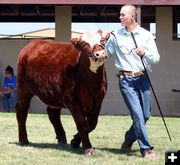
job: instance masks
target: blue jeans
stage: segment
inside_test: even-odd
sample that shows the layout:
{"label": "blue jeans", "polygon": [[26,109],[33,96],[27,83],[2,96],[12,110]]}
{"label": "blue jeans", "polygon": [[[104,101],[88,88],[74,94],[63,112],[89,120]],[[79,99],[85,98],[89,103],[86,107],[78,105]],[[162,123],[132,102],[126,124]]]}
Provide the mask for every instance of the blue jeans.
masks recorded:
{"label": "blue jeans", "polygon": [[128,108],[133,122],[130,128],[126,133],[125,136],[125,140],[133,143],[133,142],[137,140],[140,147],[140,150],[142,154],[144,150],[149,149],[153,149],[153,148],[150,144],[146,128],[146,123],[150,116],[151,110],[151,101],[150,88],[150,84],[147,78],[146,74],[142,75],[144,76],[138,77],[132,77],[128,76],[120,78],[119,81],[119,86],[123,97],[126,104]]}
{"label": "blue jeans", "polygon": [[3,97],[3,108],[5,112],[10,112],[10,110],[11,108],[14,112],[15,110],[15,109],[17,101],[17,96],[16,92],[13,92],[9,94],[5,94]]}

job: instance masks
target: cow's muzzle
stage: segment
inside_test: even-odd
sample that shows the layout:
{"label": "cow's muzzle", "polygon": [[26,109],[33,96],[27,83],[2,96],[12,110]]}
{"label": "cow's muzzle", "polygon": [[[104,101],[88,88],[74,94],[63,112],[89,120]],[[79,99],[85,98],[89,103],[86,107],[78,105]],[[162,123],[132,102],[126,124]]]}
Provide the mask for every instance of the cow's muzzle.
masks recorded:
{"label": "cow's muzzle", "polygon": [[104,60],[108,57],[107,56],[104,49],[102,50],[101,50],[91,53],[94,55],[92,55],[94,59],[94,61],[101,61],[99,62],[106,61]]}

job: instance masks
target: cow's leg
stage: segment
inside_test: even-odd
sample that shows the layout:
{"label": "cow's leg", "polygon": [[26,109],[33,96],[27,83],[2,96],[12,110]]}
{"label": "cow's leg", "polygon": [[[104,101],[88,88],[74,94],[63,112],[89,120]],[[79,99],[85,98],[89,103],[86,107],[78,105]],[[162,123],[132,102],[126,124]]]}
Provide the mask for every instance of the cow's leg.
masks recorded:
{"label": "cow's leg", "polygon": [[71,141],[71,146],[73,149],[81,147],[80,146],[81,142],[81,138],[78,132],[77,134],[75,134],[73,139]]}
{"label": "cow's leg", "polygon": [[[98,122],[98,118],[101,106],[102,105],[98,106],[97,106],[90,110],[88,111],[91,112],[91,113],[87,115],[87,120],[89,124],[89,132],[93,131],[96,127]],[[80,146],[81,140],[81,138],[78,132],[77,134],[75,134],[73,139],[71,140],[71,144],[72,148],[79,148]],[[90,114],[94,111],[96,113],[92,114]]]}
{"label": "cow's leg", "polygon": [[94,149],[93,149],[89,139],[89,128],[90,130],[88,122],[84,116],[82,112],[82,109],[77,105],[75,105],[73,109],[69,108],[71,111],[73,117],[76,124],[77,129],[82,141],[82,146],[85,154],[93,154]]}
{"label": "cow's leg", "polygon": [[[87,120],[89,124],[89,132],[93,131],[96,127],[98,122],[98,118],[101,106],[102,105],[98,106],[97,106],[90,110],[87,111],[91,112],[92,113],[88,113],[90,114],[86,115],[87,116]],[[79,148],[80,146],[81,140],[81,138],[78,132],[77,134],[75,134],[73,139],[71,140],[71,144],[72,148]],[[93,112],[95,112],[93,115],[92,112]]]}
{"label": "cow's leg", "polygon": [[87,119],[90,127],[90,132],[94,130],[96,127],[98,122],[98,118],[100,111],[101,105],[98,106],[98,105],[94,107],[91,111],[91,112],[95,112],[96,113],[91,113],[91,115],[87,115]]}
{"label": "cow's leg", "polygon": [[61,144],[67,144],[66,134],[62,125],[60,116],[61,114],[61,110],[59,109],[55,109],[48,107],[47,110],[49,118],[49,119],[51,122],[54,128],[56,135],[57,140],[58,138],[58,142],[61,146]]}
{"label": "cow's leg", "polygon": [[16,105],[16,116],[18,124],[19,140],[20,144],[24,145],[29,144],[28,138],[27,136],[26,125],[26,121],[29,107],[32,96],[33,95],[29,94],[25,93],[27,94],[18,95],[18,101]]}

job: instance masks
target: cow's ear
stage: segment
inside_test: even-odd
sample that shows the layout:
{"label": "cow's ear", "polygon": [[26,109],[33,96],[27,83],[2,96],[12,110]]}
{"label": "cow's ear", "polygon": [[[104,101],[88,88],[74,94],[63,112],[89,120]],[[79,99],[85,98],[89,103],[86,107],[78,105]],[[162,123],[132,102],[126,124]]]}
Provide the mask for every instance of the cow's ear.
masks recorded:
{"label": "cow's ear", "polygon": [[78,44],[79,40],[78,38],[71,38],[71,40],[70,40],[73,45],[76,46]]}
{"label": "cow's ear", "polygon": [[82,40],[81,37],[79,38],[73,38],[72,37],[71,42],[74,46],[76,48],[80,50],[84,50],[88,48],[91,48],[89,44],[90,43],[86,43],[88,42]]}

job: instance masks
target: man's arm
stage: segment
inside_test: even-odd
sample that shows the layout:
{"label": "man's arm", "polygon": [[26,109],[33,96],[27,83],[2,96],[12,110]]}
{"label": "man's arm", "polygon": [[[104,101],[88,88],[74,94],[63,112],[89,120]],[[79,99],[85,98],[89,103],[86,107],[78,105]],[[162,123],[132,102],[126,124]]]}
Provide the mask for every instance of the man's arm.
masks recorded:
{"label": "man's arm", "polygon": [[180,90],[176,89],[172,89],[173,92],[180,92]]}
{"label": "man's arm", "polygon": [[0,96],[2,96],[6,94],[9,94],[16,91],[16,88],[13,88],[7,87],[5,88],[3,89],[5,90],[0,91]]}

